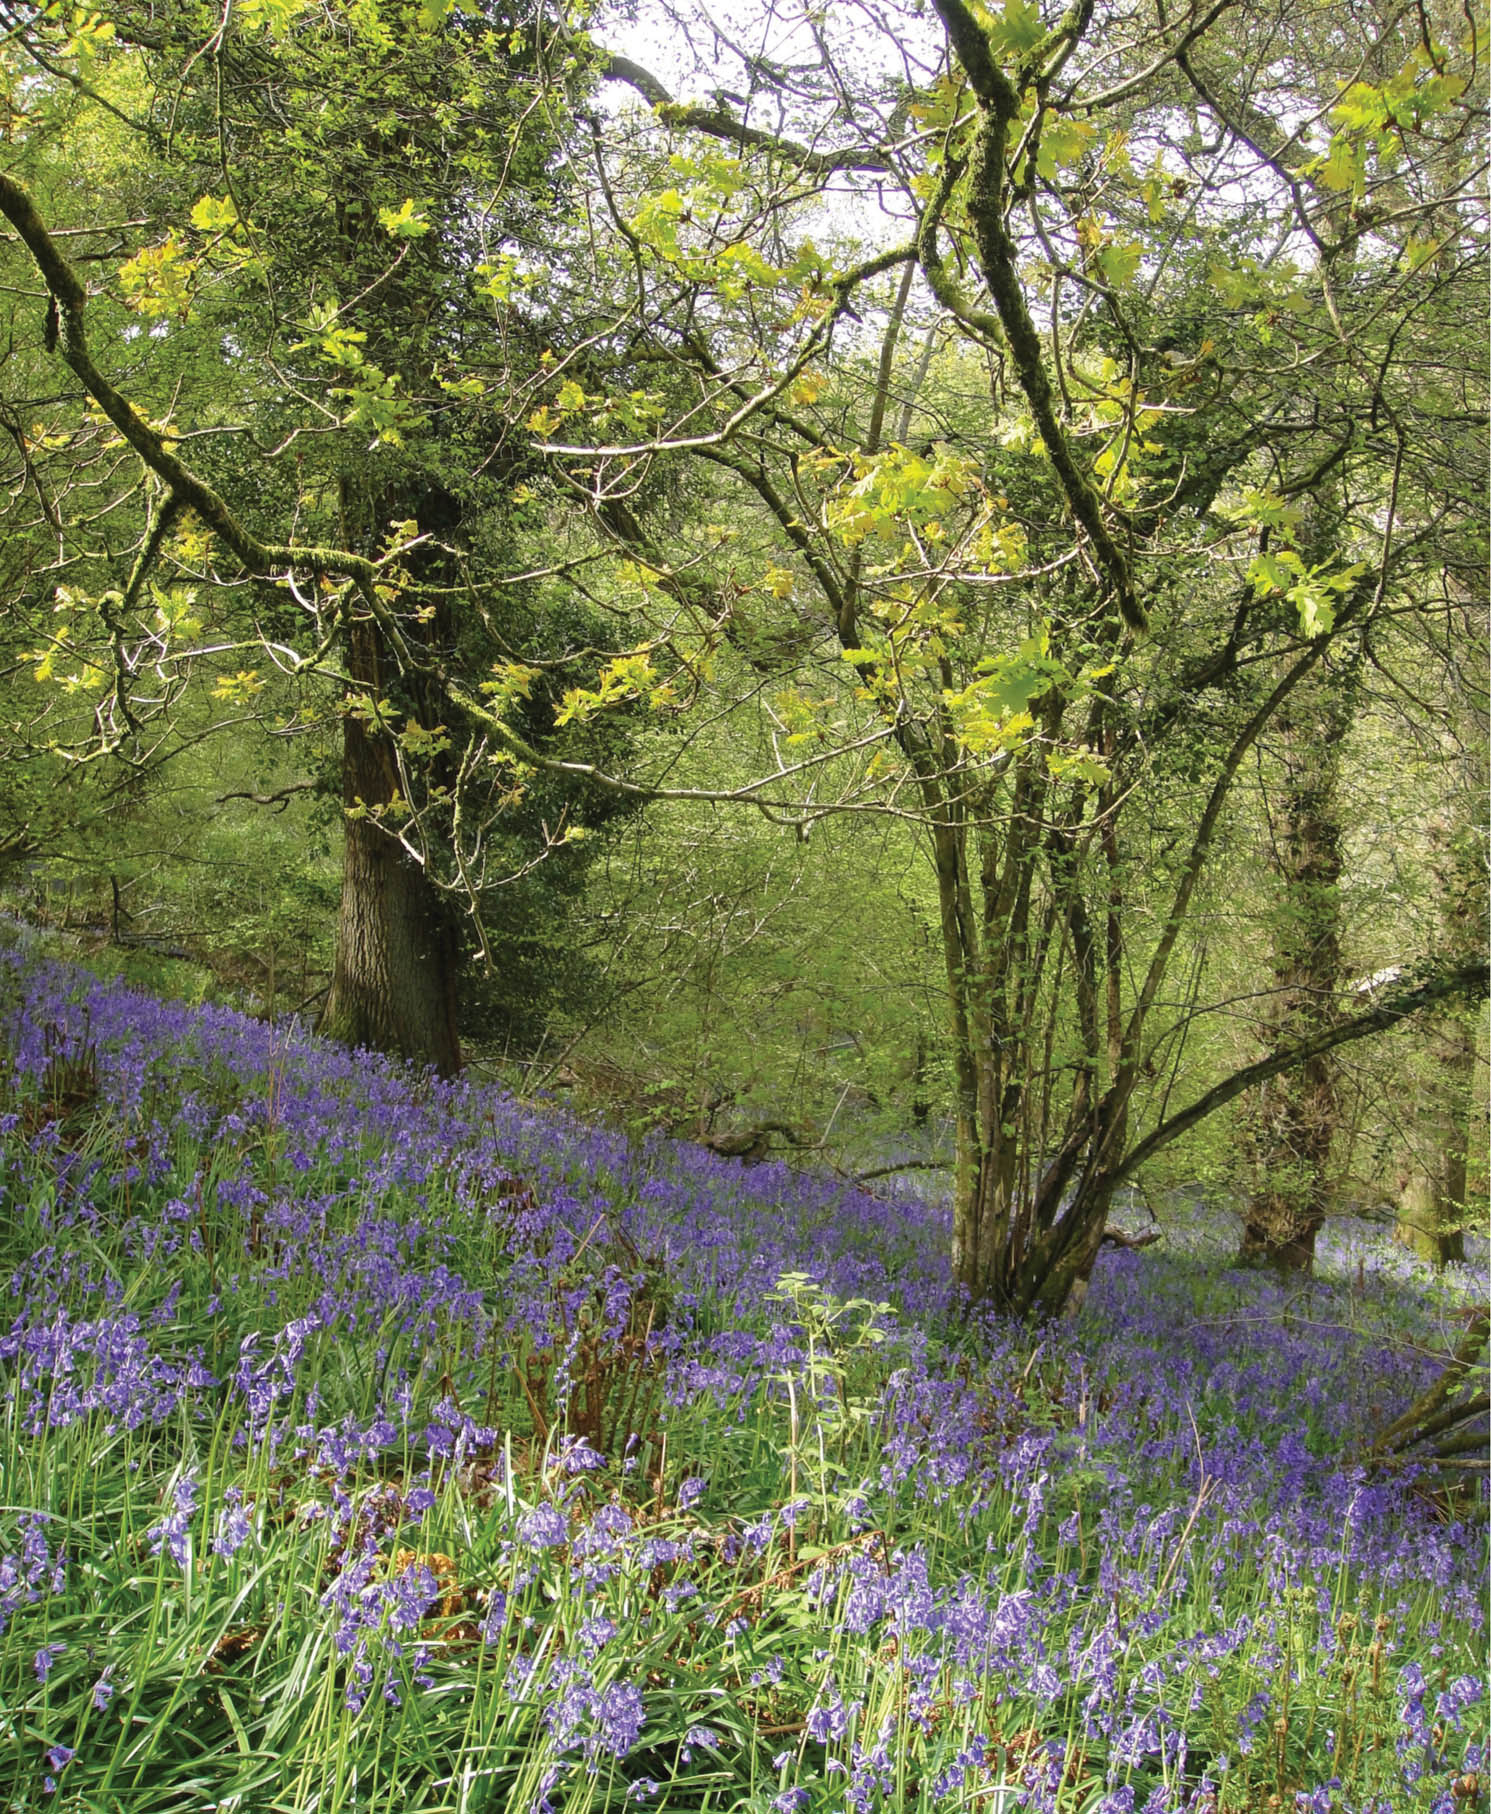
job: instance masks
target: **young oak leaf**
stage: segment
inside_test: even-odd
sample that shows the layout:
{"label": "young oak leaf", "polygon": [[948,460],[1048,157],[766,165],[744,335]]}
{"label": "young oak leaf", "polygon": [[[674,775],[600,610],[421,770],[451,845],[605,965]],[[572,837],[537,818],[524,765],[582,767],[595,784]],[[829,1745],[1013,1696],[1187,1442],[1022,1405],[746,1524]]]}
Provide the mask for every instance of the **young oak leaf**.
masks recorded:
{"label": "young oak leaf", "polygon": [[397,211],[381,206],[378,212],[379,224],[393,237],[408,239],[421,237],[430,231],[432,224],[423,210],[407,197]]}

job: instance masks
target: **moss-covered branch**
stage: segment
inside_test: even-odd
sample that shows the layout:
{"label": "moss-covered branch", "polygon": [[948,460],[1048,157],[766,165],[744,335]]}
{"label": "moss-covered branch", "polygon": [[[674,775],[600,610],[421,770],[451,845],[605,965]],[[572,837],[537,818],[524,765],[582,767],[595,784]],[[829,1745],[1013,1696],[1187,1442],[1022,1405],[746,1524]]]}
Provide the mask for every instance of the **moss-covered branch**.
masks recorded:
{"label": "moss-covered branch", "polygon": [[933,0],[979,103],[980,116],[974,138],[969,177],[968,212],[983,273],[1007,341],[1016,375],[1072,513],[1089,539],[1095,558],[1124,621],[1137,631],[1146,627],[1146,615],[1136,596],[1130,565],[1107,523],[1099,493],[1075,456],[1059,417],[1039,333],[1030,312],[1018,270],[1018,252],[1005,221],[1006,160],[1009,132],[1019,113],[1021,95],[994,58],[986,33],[963,0]]}
{"label": "moss-covered branch", "polygon": [[657,78],[630,59],[615,53],[600,52],[600,73],[604,79],[628,85],[652,106],[657,117],[667,126],[694,131],[747,150],[762,152],[808,175],[823,176],[852,172],[887,174],[893,169],[889,158],[882,153],[850,148],[833,151],[819,151],[782,136],[752,127],[722,108],[677,103]]}

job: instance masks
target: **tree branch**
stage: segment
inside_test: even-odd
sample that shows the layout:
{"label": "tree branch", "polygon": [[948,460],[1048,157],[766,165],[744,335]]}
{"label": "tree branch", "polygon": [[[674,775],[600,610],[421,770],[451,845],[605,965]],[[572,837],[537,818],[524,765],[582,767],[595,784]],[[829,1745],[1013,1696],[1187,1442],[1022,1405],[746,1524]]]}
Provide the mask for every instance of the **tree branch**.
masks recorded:
{"label": "tree branch", "polygon": [[214,803],[218,806],[234,800],[245,800],[257,805],[272,806],[283,812],[292,796],[317,790],[322,784],[315,780],[302,780],[287,785],[271,792],[258,792],[250,790],[238,790],[230,791],[216,797]]}
{"label": "tree branch", "polygon": [[994,59],[986,33],[964,0],[933,0],[953,47],[978,98],[981,117],[974,140],[967,209],[984,277],[1006,337],[1017,376],[1073,517],[1085,532],[1109,592],[1126,624],[1136,631],[1145,629],[1148,617],[1135,591],[1130,564],[1105,520],[1102,500],[1074,453],[1058,414],[1038,331],[1027,303],[1018,269],[1018,251],[1005,220],[1006,154],[1010,128],[1019,114],[1021,95]]}
{"label": "tree branch", "polygon": [[601,78],[626,84],[647,101],[663,124],[693,131],[751,150],[762,150],[808,174],[821,176],[852,172],[891,174],[894,167],[883,154],[848,148],[824,153],[749,125],[724,110],[675,102],[661,82],[644,68],[622,55],[601,51]]}
{"label": "tree branch", "polygon": [[[167,436],[143,417],[98,368],[89,349],[85,327],[86,291],[45,226],[27,189],[0,171],[0,210],[28,249],[58,309],[61,355],[100,409],[147,467],[163,481],[176,504],[192,509],[223,542],[250,573],[263,576],[279,565],[339,574],[354,581],[380,622],[385,615],[373,594],[378,564],[348,551],[326,547],[294,547],[261,542],[243,524],[220,495],[173,452]],[[395,646],[403,643],[393,626]]]}
{"label": "tree branch", "polygon": [[1250,1088],[1344,1044],[1390,1029],[1405,1019],[1456,998],[1481,1001],[1491,990],[1491,964],[1480,957],[1437,971],[1421,981],[1392,991],[1370,1010],[1233,1073],[1184,1110],[1169,1118],[1137,1145],[1106,1176],[1115,1186],[1168,1144]]}

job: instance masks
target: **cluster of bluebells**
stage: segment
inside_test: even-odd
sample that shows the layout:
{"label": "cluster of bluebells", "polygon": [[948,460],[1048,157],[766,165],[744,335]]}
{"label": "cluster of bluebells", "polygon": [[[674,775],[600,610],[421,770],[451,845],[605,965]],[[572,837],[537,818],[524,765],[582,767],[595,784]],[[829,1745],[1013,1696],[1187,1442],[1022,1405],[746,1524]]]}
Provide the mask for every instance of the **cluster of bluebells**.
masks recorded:
{"label": "cluster of bluebells", "polygon": [[12,1554],[0,1554],[0,1634],[4,1633],[11,1619],[20,1608],[37,1603],[46,1595],[61,1596],[66,1579],[66,1561],[62,1552],[53,1550],[47,1534],[49,1515],[43,1511],[31,1511],[22,1514],[18,1522],[19,1550]]}
{"label": "cluster of bluebells", "polygon": [[[1105,1254],[1083,1320],[1040,1335],[986,1316],[975,1322],[977,1365],[951,1363],[937,1340],[963,1313],[946,1262],[948,1219],[936,1206],[890,1202],[776,1165],[734,1166],[688,1145],[632,1141],[467,1081],[444,1082],[218,1009],[188,1009],[0,953],[5,1059],[0,1211],[28,1242],[10,1241],[0,1326],[0,1398],[21,1443],[131,1439],[225,1428],[238,1463],[318,1481],[287,1514],[322,1559],[315,1614],[326,1623],[348,1714],[365,1721],[462,1666],[431,1640],[452,1582],[419,1535],[440,1494],[459,1482],[484,1506],[487,1578],[459,1598],[470,1645],[500,1659],[504,1693],[531,1709],[548,1758],[533,1803],[620,1769],[640,1802],[658,1789],[636,1760],[660,1754],[649,1683],[628,1666],[617,1621],[641,1602],[730,1649],[761,1634],[764,1582],[779,1578],[838,1645],[806,1668],[773,1658],[746,1671],[751,1694],[789,1708],[797,1746],[779,1755],[774,1807],[883,1808],[902,1790],[908,1741],[931,1747],[918,1798],[953,1806],[1004,1782],[1006,1805],[1056,1811],[1078,1800],[1107,1814],[1203,1814],[1276,1743],[1280,1679],[1343,1668],[1342,1581],[1366,1623],[1401,1630],[1430,1588],[1446,1630],[1482,1632],[1480,1532],[1429,1512],[1409,1472],[1373,1478],[1354,1459],[1359,1437],[1423,1384],[1425,1358],[1395,1337],[1409,1280],[1375,1272],[1366,1292],[1322,1281],[1306,1318],[1267,1280],[1235,1280],[1200,1303],[1194,1260]],[[761,1413],[792,1420],[792,1473],[773,1503],[736,1514],[709,1452],[689,1455],[660,1522],[637,1510],[639,1430],[617,1428],[615,1455],[562,1429],[607,1349],[632,1354],[632,1400],[656,1384],[658,1418],[727,1434]],[[1394,1676],[1396,1811],[1435,1807],[1480,1761],[1486,1714],[1479,1678],[1446,1661],[1439,1673],[1410,1662]],[[142,1537],[163,1578],[251,1566],[272,1510],[230,1478],[205,1481],[178,1457],[137,1492],[154,1507]],[[46,1637],[47,1605],[69,1592],[69,1563],[45,1505],[0,1520],[0,1632],[25,1645],[35,1694],[69,1655]],[[835,1301],[895,1302],[874,1315],[875,1367],[824,1366],[807,1313],[776,1288],[788,1274],[810,1274]],[[513,1478],[507,1428],[469,1414],[509,1377],[541,1381],[553,1430],[537,1488]],[[118,1137],[88,1140],[33,1112],[68,1057],[97,1076],[97,1115]],[[925,1540],[872,1541],[914,1507],[988,1534],[985,1555],[953,1565]],[[673,1739],[673,1772],[707,1767],[723,1741],[696,1709]],[[376,1382],[375,1402],[350,1409],[326,1358],[355,1347]],[[1340,1783],[1322,1770],[1296,1805],[1346,1814]],[[836,1539],[810,1570],[796,1556],[832,1505]],[[185,1273],[207,1282],[209,1327],[180,1309]],[[1228,1611],[1228,1579],[1246,1557],[1257,1603]],[[584,1605],[561,1644],[541,1629],[546,1607]],[[59,1734],[45,1755],[52,1785],[76,1755]],[[95,1715],[107,1716],[115,1685],[107,1665],[90,1692]],[[473,1250],[500,1256],[500,1290],[473,1269]],[[854,1474],[828,1459],[862,1431]],[[819,1456],[810,1494],[795,1472],[802,1455]],[[993,1732],[1038,1734],[1013,1752]],[[893,1680],[895,1715],[872,1690]]]}

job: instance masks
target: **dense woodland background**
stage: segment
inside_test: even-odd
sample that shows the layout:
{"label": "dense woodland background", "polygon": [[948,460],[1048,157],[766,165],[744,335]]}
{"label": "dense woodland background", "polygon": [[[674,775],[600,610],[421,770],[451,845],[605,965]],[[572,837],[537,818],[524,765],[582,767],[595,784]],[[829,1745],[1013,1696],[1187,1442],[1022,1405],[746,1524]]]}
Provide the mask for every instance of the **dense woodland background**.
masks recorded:
{"label": "dense woodland background", "polygon": [[1485,21],[1451,0],[629,0],[595,6],[462,0],[0,0],[0,1814],[930,1814],[1465,1814],[1487,1808],[1487,246]]}
{"label": "dense woodland background", "polygon": [[862,1177],[914,1166],[955,1197],[955,1267],[968,1289],[1018,1309],[1079,1302],[1115,1193],[1193,1186],[1238,1210],[1246,1254],[1305,1270],[1322,1217],[1345,1206],[1401,1214],[1404,1239],[1441,1258],[1484,1219],[1486,706],[1485,44],[1450,6],[1031,5],[598,10],[247,0],[229,7],[0,8],[7,105],[3,158],[3,888],[13,913],[109,947],[121,965],[453,1072],[462,1063],[732,1151],[795,1150]]}

